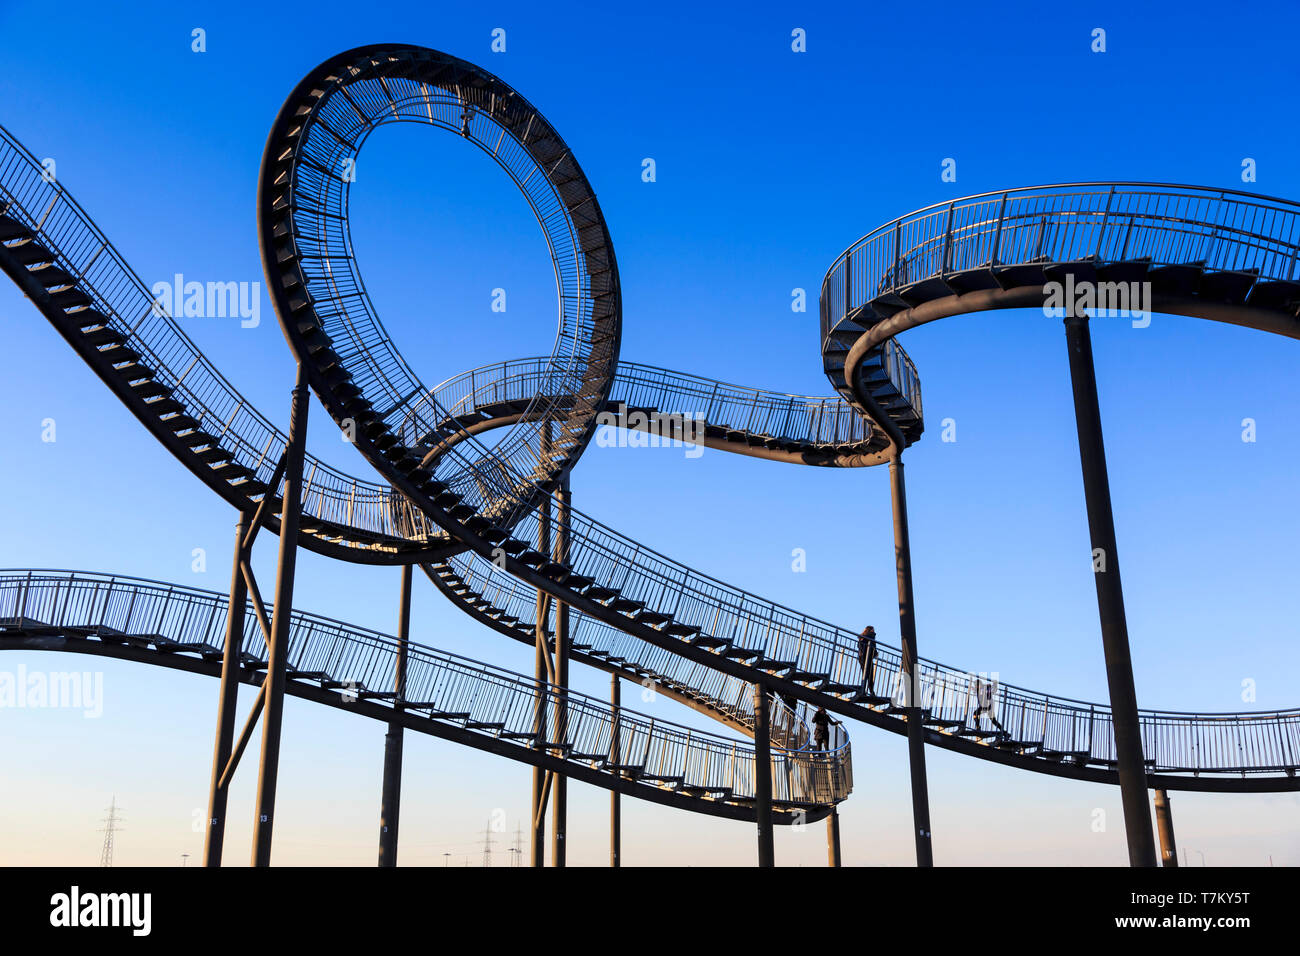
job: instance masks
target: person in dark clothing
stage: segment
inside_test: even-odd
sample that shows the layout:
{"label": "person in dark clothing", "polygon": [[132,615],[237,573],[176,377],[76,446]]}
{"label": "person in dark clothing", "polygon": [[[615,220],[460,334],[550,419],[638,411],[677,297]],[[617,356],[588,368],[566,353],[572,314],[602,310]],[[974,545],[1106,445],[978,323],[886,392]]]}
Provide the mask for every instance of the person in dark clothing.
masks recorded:
{"label": "person in dark clothing", "polygon": [[829,749],[829,727],[831,723],[839,724],[839,722],[831,719],[824,707],[819,706],[812,719],[814,730],[814,750],[825,751]]}
{"label": "person in dark clothing", "polygon": [[993,709],[992,702],[994,687],[993,682],[984,682],[978,675],[975,679],[975,706],[973,714],[976,729],[981,731],[981,715],[988,716],[993,725],[1001,732],[1005,733],[1005,729],[998,720]]}
{"label": "person in dark clothing", "polygon": [[873,626],[867,626],[861,633],[858,639],[858,656],[863,676],[863,685],[869,694],[875,697],[874,682],[874,670],[877,651],[875,637],[875,630]]}

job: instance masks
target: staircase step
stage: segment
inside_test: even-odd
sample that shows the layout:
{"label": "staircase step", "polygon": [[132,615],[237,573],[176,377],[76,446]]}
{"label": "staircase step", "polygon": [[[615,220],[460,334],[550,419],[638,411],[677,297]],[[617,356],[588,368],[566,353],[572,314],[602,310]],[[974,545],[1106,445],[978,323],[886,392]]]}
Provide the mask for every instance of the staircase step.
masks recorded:
{"label": "staircase step", "polygon": [[562,564],[554,561],[545,561],[537,567],[538,572],[558,583],[564,583],[569,574],[568,568]]}
{"label": "staircase step", "polygon": [[1200,261],[1182,264],[1158,266],[1149,270],[1148,277],[1155,291],[1183,295],[1189,295],[1195,292],[1200,278],[1204,270],[1204,263]]}
{"label": "staircase step", "polygon": [[168,396],[172,394],[172,390],[165,386],[155,381],[149,379],[145,379],[132,384],[132,389],[135,393],[143,398],[147,399],[159,396]]}
{"label": "staircase step", "polygon": [[693,637],[687,637],[688,643],[708,649],[713,649],[726,647],[730,647],[732,642],[726,639],[703,633],[698,633]]}
{"label": "staircase step", "polygon": [[1247,304],[1254,307],[1284,309],[1294,314],[1300,302],[1300,282],[1280,280],[1266,281],[1256,282],[1247,298]]}
{"label": "staircase step", "polygon": [[1234,304],[1240,304],[1245,302],[1248,294],[1258,278],[1258,270],[1249,270],[1239,271],[1233,270],[1219,271],[1207,271],[1201,278],[1198,292],[1200,296],[1220,302]]}
{"label": "staircase step", "polygon": [[29,241],[13,246],[6,246],[5,251],[22,266],[29,266],[42,263],[51,263],[55,261],[55,255],[44,246],[35,241]]}
{"label": "staircase step", "polygon": [[966,728],[957,732],[956,736],[969,737],[981,740],[989,738],[1006,737],[1008,736],[1005,731],[1000,731],[995,728],[987,728],[979,729],[971,727]]}
{"label": "staircase step", "polygon": [[120,332],[108,327],[100,327],[87,332],[83,336],[84,340],[89,344],[97,348],[108,344],[121,345],[127,340]]}
{"label": "staircase step", "polygon": [[51,299],[56,306],[66,312],[71,309],[83,306],[87,307],[93,304],[89,296],[76,287],[57,292],[51,294]]}
{"label": "staircase step", "polygon": [[225,461],[229,461],[233,459],[233,453],[222,448],[213,446],[204,449],[196,454],[199,459],[210,464]]}
{"label": "staircase step", "polygon": [[406,706],[411,709],[416,709],[426,711],[425,716],[440,720],[461,722],[469,720],[471,716],[470,712],[454,712],[440,711],[436,709],[438,705],[434,702],[414,703],[408,702]]}
{"label": "staircase step", "polygon": [[77,281],[75,277],[59,266],[51,264],[36,268],[29,268],[29,274],[38,281],[47,289],[70,286]]}
{"label": "staircase step", "polygon": [[955,727],[962,727],[966,723],[962,720],[957,720],[928,716],[921,721],[926,725],[944,729]]}
{"label": "staircase step", "polygon": [[0,215],[0,242],[7,242],[15,239],[32,237],[33,232],[16,220],[6,215]]}
{"label": "staircase step", "polygon": [[644,765],[636,764],[622,764],[606,763],[606,770],[617,775],[633,777],[639,777],[642,773],[644,769]]}

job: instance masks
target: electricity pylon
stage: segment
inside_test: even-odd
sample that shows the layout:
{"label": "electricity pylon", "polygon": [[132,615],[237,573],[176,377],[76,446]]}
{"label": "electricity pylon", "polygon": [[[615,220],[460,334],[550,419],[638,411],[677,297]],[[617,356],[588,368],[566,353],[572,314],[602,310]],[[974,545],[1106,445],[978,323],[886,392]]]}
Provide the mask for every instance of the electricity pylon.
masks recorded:
{"label": "electricity pylon", "polygon": [[101,856],[101,867],[112,867],[114,840],[114,834],[120,829],[114,795],[108,809],[108,815],[104,820],[105,826],[100,830],[105,833]]}

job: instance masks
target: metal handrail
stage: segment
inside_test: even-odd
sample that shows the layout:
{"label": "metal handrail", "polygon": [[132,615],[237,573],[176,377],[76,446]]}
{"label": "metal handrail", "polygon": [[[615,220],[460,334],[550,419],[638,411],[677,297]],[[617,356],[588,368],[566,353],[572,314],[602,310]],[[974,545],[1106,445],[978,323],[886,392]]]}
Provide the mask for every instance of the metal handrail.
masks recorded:
{"label": "metal handrail", "polygon": [[[829,267],[821,288],[819,316],[823,346],[846,319],[868,327],[877,320],[868,307],[871,299],[895,293],[924,280],[972,268],[1033,262],[1048,265],[1091,259],[1098,264],[1139,259],[1149,260],[1151,266],[1202,263],[1205,268],[1257,272],[1261,279],[1294,280],[1300,273],[1300,203],[1235,190],[1168,184],[1118,182],[1051,185],[988,192],[925,207],[886,223],[851,244]],[[903,369],[895,385],[906,395],[919,385],[913,370]]]}
{"label": "metal handrail", "polygon": [[[839,396],[824,397],[800,395],[732,384],[643,364],[619,361],[606,405],[656,409],[662,415],[681,414],[722,429],[732,429],[774,438],[836,446],[851,446],[867,441],[872,435],[871,423]],[[411,417],[404,421],[398,437],[407,445],[419,445],[426,436],[416,433],[429,422],[426,407],[439,409],[448,418],[474,423],[473,414],[478,408],[504,402],[531,400],[547,382],[549,357],[531,357],[492,363],[460,373],[444,381],[411,406]]]}
{"label": "metal handrail", "polygon": [[[866,302],[844,299],[842,278],[846,268],[854,275],[853,290],[876,286],[875,295],[955,269],[936,253],[963,244],[969,251],[973,240],[992,235],[996,241],[979,248],[988,258],[969,265],[1010,264],[1025,260],[997,256],[1009,246],[1003,237],[1027,226],[1035,233],[1051,229],[1047,263],[1073,261],[1095,255],[1100,262],[1149,257],[1153,265],[1181,264],[1184,260],[1154,256],[1139,234],[1137,247],[1133,246],[1134,230],[1146,230],[1146,240],[1164,234],[1219,239],[1210,250],[1218,253],[1223,268],[1251,268],[1228,259],[1234,243],[1221,240],[1236,237],[1236,251],[1258,247],[1274,255],[1265,256],[1259,273],[1264,278],[1291,279],[1296,275],[1295,251],[1300,245],[1300,203],[1236,190],[1183,185],[1130,182],[1100,182],[1037,186],[987,192],[921,208],[882,225],[850,245],[833,262],[822,284],[822,335]],[[1088,232],[1088,241],[1072,242],[1061,227],[1074,227],[1076,238]],[[900,258],[910,263],[904,281],[896,281]],[[1188,248],[1176,244],[1174,251],[1186,252]],[[1041,253],[1040,245],[1023,247]]]}
{"label": "metal handrail", "polygon": [[[142,579],[78,571],[0,570],[0,628],[30,631],[46,627],[113,637],[138,636],[173,654],[179,648],[215,652],[224,642],[228,601],[224,594]],[[753,746],[621,707],[615,716],[608,702],[543,682],[544,739],[525,743],[571,760],[612,763],[611,754],[644,754],[642,776],[680,781],[683,788],[701,791],[731,790],[729,800],[753,799],[753,773],[741,773],[737,788],[723,784],[721,768],[733,753],[753,766]],[[408,646],[403,709],[459,724],[503,724],[496,736],[533,735],[539,697],[537,680],[487,663],[417,644]],[[290,674],[339,685],[340,696],[364,696],[370,691],[391,686],[399,641],[391,636],[295,609],[291,615],[287,657]],[[851,783],[846,770],[851,754],[847,740],[823,752],[772,747],[774,800],[787,805],[823,806],[847,798]],[[266,644],[250,603],[240,645],[247,663],[266,662]],[[619,743],[613,744],[612,729],[620,731]]]}
{"label": "metal handrail", "polygon": [[[1294,773],[1300,753],[1300,709],[1255,713],[1195,713],[1141,708],[1138,715],[1145,735],[1158,744],[1159,761],[1150,772],[1206,774]],[[1077,764],[1111,766],[1115,758],[1109,706],[1025,689],[998,679],[990,705],[995,718],[1032,731],[1024,740],[1030,754],[1055,760],[1064,755]],[[570,609],[573,641],[647,669],[660,680],[695,688],[707,699],[745,705],[748,683],[722,674]],[[954,731],[975,729],[975,689],[985,676],[920,658],[917,665],[928,716],[955,723]],[[467,551],[446,562],[470,588],[497,608],[527,624],[533,620],[536,593],[517,579],[499,570],[494,564]],[[807,618],[813,628],[822,627],[834,634],[835,646],[829,657],[817,657],[837,684],[860,688],[865,683],[857,657],[857,635]],[[901,652],[877,640],[874,687],[881,696],[901,704],[906,684]],[[776,640],[762,646],[778,658],[788,649],[804,670],[810,657],[793,645]],[[1218,762],[1208,759],[1211,753],[1250,754],[1249,758]],[[1197,751],[1188,745],[1200,733],[1213,742]],[[728,629],[719,613],[719,621],[704,631],[719,636]]]}
{"label": "metal handrail", "polygon": [[[726,584],[669,559],[574,510],[571,515],[571,568],[599,582],[612,584],[625,595],[672,614],[675,621],[699,627],[702,632],[755,650],[770,659],[793,660],[801,672],[822,675],[827,682],[856,685],[855,634]],[[123,297],[123,308],[104,312],[117,329],[143,345],[140,322],[156,347],[143,353],[159,358],[160,381],[171,386],[203,415],[203,427],[214,434],[246,435],[251,409],[213,370],[211,392],[195,389],[193,371],[182,384],[173,367],[211,368],[168,316],[152,316],[152,299],[125,264],[101,277],[96,270],[117,258],[102,235],[58,187],[40,183],[39,163],[14,143],[0,169],[0,184],[9,189],[13,157],[19,157],[26,185],[5,195],[25,201],[18,212],[52,248],[106,310],[116,297]],[[408,525],[395,517],[407,503],[381,486],[365,483],[376,495],[368,504],[357,490],[364,485],[342,475],[331,488],[331,470],[321,464],[305,503],[305,513],[350,529],[366,526],[391,537],[401,527],[437,529],[423,514],[412,508]],[[499,461],[480,445],[476,457],[460,457],[476,448],[472,440],[441,459],[454,462],[446,473],[457,472],[451,488],[476,508],[518,484],[515,498],[520,511],[527,509],[529,479],[505,468],[500,476],[491,467]],[[1098,720],[1096,707],[1002,687],[1011,708],[1041,714],[1046,729],[1086,711]],[[962,237],[959,264],[980,251],[992,220],[954,221],[950,223],[939,247],[950,257],[954,237]],[[233,444],[238,461],[256,466],[281,433],[267,425],[257,431],[260,441]],[[534,546],[540,541],[538,515],[530,510],[514,526],[513,535]],[[895,267],[905,252],[929,247],[924,243],[902,242],[902,226],[891,236]],[[1290,762],[1262,759],[1236,770],[1255,772],[1294,768],[1293,757]],[[1205,772],[1235,772],[1233,767],[1204,768],[1198,754],[1169,764]],[[1085,760],[1108,761],[1109,744],[1090,741]],[[1001,194],[1002,210],[994,223],[995,249],[1001,246],[1008,194]],[[936,673],[951,677],[939,687],[970,677],[963,672],[932,665]],[[1132,249],[1132,228],[1113,233],[1125,252]],[[1030,224],[1027,234],[1038,240],[1041,215],[1018,217]],[[1106,209],[1102,230],[1123,218],[1123,210]],[[1053,744],[1076,744],[1077,740],[1053,729]],[[1252,717],[1236,714],[1224,721],[1245,727]],[[159,343],[179,343],[185,362]],[[1221,223],[1214,226],[1216,249],[1221,249]],[[910,363],[897,358],[895,368],[909,371]],[[53,191],[32,197],[25,189]],[[854,271],[852,289],[863,285]],[[1170,216],[1170,221],[1186,221],[1190,216]],[[1070,747],[1051,747],[1066,753]],[[852,265],[852,253],[843,262]]]}

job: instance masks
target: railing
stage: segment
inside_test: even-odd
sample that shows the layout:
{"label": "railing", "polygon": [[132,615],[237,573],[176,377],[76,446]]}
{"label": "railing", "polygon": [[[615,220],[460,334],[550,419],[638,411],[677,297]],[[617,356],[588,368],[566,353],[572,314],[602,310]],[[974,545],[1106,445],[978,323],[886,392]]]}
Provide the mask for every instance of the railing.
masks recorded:
{"label": "railing", "polygon": [[[872,428],[862,415],[839,397],[811,397],[723,383],[710,379],[625,361],[619,362],[607,405],[632,409],[655,409],[666,415],[678,415],[719,427],[787,440],[829,445],[853,445],[869,440]],[[550,382],[549,357],[537,357],[494,363],[459,374],[439,385],[411,407],[411,417],[404,422],[398,436],[408,447],[420,444],[425,436],[415,432],[427,423],[435,406],[450,418],[473,424],[476,410],[504,403],[518,403],[531,400]]]}
{"label": "railing", "polygon": [[895,339],[890,338],[883,344],[882,355],[882,365],[892,385],[906,401],[918,420],[923,419],[923,408],[919,375],[911,359]]}
{"label": "railing", "polygon": [[823,344],[846,318],[868,327],[879,319],[868,307],[874,298],[899,291],[922,280],[977,268],[1026,263],[1049,265],[1089,260],[1098,264],[1145,259],[1153,266],[1198,263],[1210,270],[1255,271],[1262,280],[1300,279],[1300,203],[1242,192],[1181,185],[1132,183],[1087,183],[1023,188],[982,194],[927,207],[885,224],[859,240],[838,257],[826,274],[820,293],[820,325]]}
{"label": "railing", "polygon": [[[174,398],[185,406],[185,413],[198,421],[198,429],[210,434],[263,484],[269,484],[288,438],[243,398],[180,328],[89,217],[59,183],[47,178],[38,160],[0,126],[0,208],[38,234],[38,241],[56,255],[59,265],[79,280],[77,284],[93,301],[93,306],[142,358],[142,362],[154,370],[154,380],[172,390]],[[303,496],[303,515],[345,529],[398,542],[403,538],[393,519],[392,490],[388,485],[356,479],[308,455],[303,472],[310,479]],[[423,521],[420,529],[427,533],[431,523]],[[278,498],[280,486],[269,491]]]}
{"label": "railing", "polygon": [[[618,766],[636,767],[639,776],[653,781],[680,778],[685,789],[730,792],[733,799],[753,799],[753,746],[620,707],[616,715],[605,701],[543,683],[541,693],[544,735],[537,739],[538,683],[530,678],[478,661],[412,643],[408,650],[403,706],[432,718],[466,725],[503,724],[504,728],[484,732],[507,738],[529,736],[520,746],[541,748],[577,761],[608,764],[615,753]],[[44,627],[103,634],[106,639],[126,634],[215,652],[224,644],[228,599],[222,594],[138,579],[68,571],[4,571],[0,573],[0,629],[31,630]],[[287,655],[290,674],[321,674],[344,685],[338,690],[344,701],[392,688],[398,641],[387,635],[295,610],[291,618]],[[851,786],[848,742],[839,740],[827,753],[773,748],[773,800],[789,804],[819,806],[845,799]],[[266,645],[250,604],[244,623],[241,650],[259,663],[266,660]]]}
{"label": "railing", "polygon": [[[599,658],[616,658],[653,675],[655,681],[684,695],[752,731],[755,724],[753,683],[640,640],[605,622],[570,607],[570,639],[575,648]],[[489,573],[496,567],[490,562],[475,560],[469,552],[451,559],[444,565],[453,576],[505,615],[517,619],[523,626],[512,634],[518,638],[525,631],[531,632],[536,622],[536,593],[509,575]],[[774,740],[786,749],[799,750],[811,748],[810,708],[804,701],[787,701],[778,697],[772,704],[771,730]],[[463,598],[448,591],[447,596],[456,603],[465,603]]]}
{"label": "railing", "polygon": [[[1056,759],[1064,754],[1071,763],[1108,767],[1116,761],[1109,706],[1031,691],[1001,681],[997,675],[963,671],[921,657],[918,668],[920,701],[932,718],[956,723],[952,730],[997,729],[1000,724],[1009,740],[1023,742],[1026,753]],[[1295,772],[1300,754],[1300,710],[1229,714],[1197,714],[1144,710],[1139,713],[1148,765],[1153,773],[1272,774]],[[571,631],[575,644],[595,647],[641,666],[670,682],[696,690],[702,697],[744,709],[749,684],[634,637],[571,609]],[[798,628],[786,625],[808,643],[803,647],[785,635],[769,636],[769,643],[746,642],[746,647],[765,647],[769,658],[796,661],[800,670],[826,675],[833,683],[857,689],[867,686],[857,654],[857,635],[805,617]],[[463,580],[492,604],[524,622],[532,620],[536,592],[485,560],[466,552],[447,562]],[[872,685],[877,694],[900,706],[905,702],[906,683],[900,650],[878,642]],[[981,684],[990,686],[988,710],[975,719]],[[727,634],[725,626],[704,633]]]}
{"label": "railing", "polygon": [[[152,297],[76,204],[55,184],[43,180],[39,163],[5,133],[0,178],[9,211],[37,231],[117,330],[121,331],[207,430],[266,482],[285,437],[245,403],[169,318],[155,308]],[[693,571],[574,511],[570,515],[572,568],[707,634],[762,653],[766,658],[793,662],[800,671],[849,687],[858,683],[854,634]],[[1270,772],[1294,767],[1295,715],[1149,715],[1163,767],[1194,772]],[[912,240],[919,227],[896,223],[893,267],[897,277],[906,233],[908,262],[938,261],[949,268],[984,260],[984,251],[1024,247],[1075,256],[1082,240],[1067,242],[1039,213],[1008,228],[1011,193],[983,202],[1003,210],[995,217],[984,216],[975,202],[957,220],[955,207],[917,215],[947,222],[942,239]],[[313,459],[307,464],[304,511],[308,517],[383,536],[397,533],[399,509],[386,486],[357,482]],[[1220,241],[1232,226],[1238,236],[1255,235],[1252,248],[1276,267],[1266,275],[1295,276],[1295,241],[1267,239],[1265,227],[1294,237],[1294,218],[1258,210],[1253,231],[1224,217],[1210,241],[1202,224],[1183,224],[1178,251],[1190,248],[1223,266],[1240,258]],[[1076,742],[1085,710],[1091,727],[1087,760],[1110,761],[1111,745],[1099,708],[1004,687],[1005,705],[1031,727],[1036,714],[1053,735],[1053,750]],[[478,457],[458,461],[453,489],[479,507],[499,488],[525,480],[516,475],[498,475],[478,462],[500,463],[483,448]],[[1153,255],[1153,240],[1127,229],[1122,240],[1110,223],[1119,213],[1118,207],[1095,222],[1097,247]],[[869,236],[841,258],[855,267],[845,275],[862,276],[878,251]],[[515,529],[516,536],[537,548],[539,540],[537,513],[531,511]],[[970,675],[926,662],[926,666],[948,677],[939,686],[960,686]],[[862,303],[863,280],[854,278],[843,302]],[[433,532],[431,522],[416,512],[411,521]],[[1242,763],[1223,762],[1235,751]],[[922,272],[909,268],[909,282]]]}
{"label": "railing", "polygon": [[[528,103],[495,78],[460,60],[427,51],[396,47],[381,56],[367,56],[334,76],[322,77],[309,114],[293,118],[294,133],[278,129],[292,149],[286,219],[296,265],[311,292],[312,308],[351,379],[391,430],[422,437],[448,418],[445,409],[407,364],[384,329],[366,291],[353,253],[348,216],[349,180],[337,171],[356,156],[373,130],[392,122],[417,123],[446,130],[479,147],[511,178],[534,213],[548,243],[554,267],[559,305],[559,325],[554,356],[545,367],[545,381],[532,397],[536,414],[528,424],[512,428],[490,452],[443,458],[439,478],[461,489],[474,486],[477,510],[509,528],[523,509],[541,500],[539,486],[567,468],[582,450],[581,441],[543,447],[542,427],[556,421],[577,438],[590,432],[599,400],[608,391],[617,349],[618,299],[612,257],[596,197],[558,133]],[[592,262],[607,262],[609,275],[592,275]],[[565,396],[588,396],[582,401],[564,400]]]}

